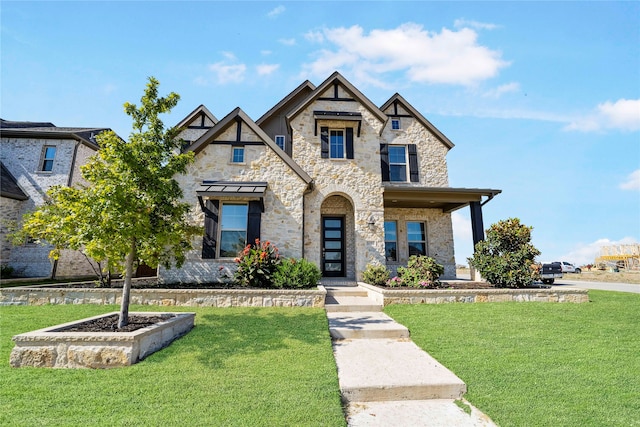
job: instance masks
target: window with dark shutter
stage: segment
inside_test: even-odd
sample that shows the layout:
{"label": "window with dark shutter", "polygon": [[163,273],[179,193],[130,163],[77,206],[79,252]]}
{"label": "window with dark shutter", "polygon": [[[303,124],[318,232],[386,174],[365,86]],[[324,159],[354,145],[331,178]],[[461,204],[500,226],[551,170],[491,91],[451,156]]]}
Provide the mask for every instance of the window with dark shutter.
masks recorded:
{"label": "window with dark shutter", "polygon": [[321,127],[321,158],[329,158],[329,128],[327,127]]}
{"label": "window with dark shutter", "polygon": [[382,180],[384,182],[390,181],[389,166],[389,159],[388,144],[381,144],[380,147],[381,164]]}
{"label": "window with dark shutter", "polygon": [[354,157],[353,133],[353,128],[347,128],[345,129],[346,149],[347,159],[353,159]]}
{"label": "window with dark shutter", "polygon": [[419,173],[417,153],[417,148],[416,144],[410,144],[406,147],[408,147],[409,162],[410,174],[410,182],[419,182]]}
{"label": "window with dark shutter", "polygon": [[217,232],[219,217],[219,200],[206,200],[204,212],[205,216],[204,224],[205,226],[205,233],[203,238],[202,257],[204,259],[212,259],[216,257],[216,244]]}
{"label": "window with dark shutter", "polygon": [[254,244],[255,240],[260,238],[261,221],[262,205],[260,201],[249,201],[248,206],[247,231],[247,244]]}

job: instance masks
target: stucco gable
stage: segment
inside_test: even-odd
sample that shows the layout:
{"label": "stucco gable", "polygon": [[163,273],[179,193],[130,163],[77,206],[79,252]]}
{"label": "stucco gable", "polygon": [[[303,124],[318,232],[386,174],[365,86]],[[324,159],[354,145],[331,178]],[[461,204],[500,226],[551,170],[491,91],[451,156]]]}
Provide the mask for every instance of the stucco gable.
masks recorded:
{"label": "stucco gable", "polygon": [[349,94],[352,99],[356,101],[366,108],[375,117],[382,123],[386,123],[387,116],[363,94],[345,78],[339,72],[335,72],[312,92],[309,97],[288,114],[286,118],[289,125],[294,118],[307,108],[315,101],[319,99],[328,100],[345,100],[340,94],[341,89]]}
{"label": "stucco gable", "polygon": [[209,128],[215,125],[218,121],[216,117],[207,109],[207,107],[201,104],[176,125],[176,127],[181,128],[195,127],[202,128]]}
{"label": "stucco gable", "polygon": [[[197,154],[205,148],[209,144],[222,139],[226,142],[238,142],[259,143],[263,144],[273,151],[307,184],[311,183],[312,179],[296,162],[283,152],[267,134],[240,108],[238,106],[185,150],[192,151]],[[236,126],[239,123],[241,124],[241,129]]]}
{"label": "stucco gable", "polygon": [[453,148],[454,144],[441,132],[418,111],[400,95],[396,93],[386,102],[379,108],[389,117],[408,115],[415,119],[431,132],[440,141],[449,149]]}

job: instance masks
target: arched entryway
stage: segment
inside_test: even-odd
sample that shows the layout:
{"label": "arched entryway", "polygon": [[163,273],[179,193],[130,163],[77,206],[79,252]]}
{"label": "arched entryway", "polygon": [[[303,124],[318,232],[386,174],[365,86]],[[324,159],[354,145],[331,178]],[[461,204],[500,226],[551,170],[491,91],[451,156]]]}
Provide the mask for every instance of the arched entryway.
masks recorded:
{"label": "arched entryway", "polygon": [[356,256],[354,210],[352,202],[347,198],[341,195],[331,195],[324,200],[321,206],[321,255],[320,266],[324,277],[344,277],[355,280],[355,262]]}

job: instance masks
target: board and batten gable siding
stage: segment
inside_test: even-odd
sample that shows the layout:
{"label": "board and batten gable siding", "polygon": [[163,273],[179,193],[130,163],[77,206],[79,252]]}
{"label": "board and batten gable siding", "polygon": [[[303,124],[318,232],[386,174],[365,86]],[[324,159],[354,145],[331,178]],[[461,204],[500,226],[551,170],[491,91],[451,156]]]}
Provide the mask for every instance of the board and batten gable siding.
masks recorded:
{"label": "board and batten gable siding", "polygon": [[[252,145],[245,145],[245,163],[239,164],[230,162],[232,146],[228,141],[235,141],[237,134],[237,123],[233,123],[206,146],[196,154],[194,163],[189,166],[186,174],[175,177],[183,191],[183,200],[191,206],[190,219],[193,224],[202,227],[202,235],[194,237],[193,250],[188,253],[186,263],[179,269],[159,269],[159,280],[164,283],[192,283],[213,282],[222,280],[235,270],[235,263],[232,258],[203,259],[202,254],[205,217],[195,192],[205,180],[212,181],[268,182],[264,197],[265,210],[261,214],[260,237],[262,241],[268,240],[277,246],[282,256],[298,258],[302,257],[302,197],[307,185],[271,148],[262,143],[260,136],[255,134],[249,126],[241,125],[241,141],[252,142]],[[225,197],[221,197],[219,202],[249,202],[249,199]]]}

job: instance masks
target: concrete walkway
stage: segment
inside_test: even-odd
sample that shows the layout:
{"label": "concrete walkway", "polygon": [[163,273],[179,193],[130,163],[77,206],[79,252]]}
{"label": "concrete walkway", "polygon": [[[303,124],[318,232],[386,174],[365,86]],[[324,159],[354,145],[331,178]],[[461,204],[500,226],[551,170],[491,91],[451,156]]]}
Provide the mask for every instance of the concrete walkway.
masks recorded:
{"label": "concrete walkway", "polygon": [[[399,324],[381,311],[383,307],[367,297],[367,293],[354,282],[339,280],[323,279],[322,283],[327,291],[325,304],[337,367],[341,392],[346,405],[348,425],[352,427],[373,426],[496,426],[491,420],[463,399],[466,387],[463,381],[412,342],[407,328]],[[460,406],[467,407],[466,413]]]}

